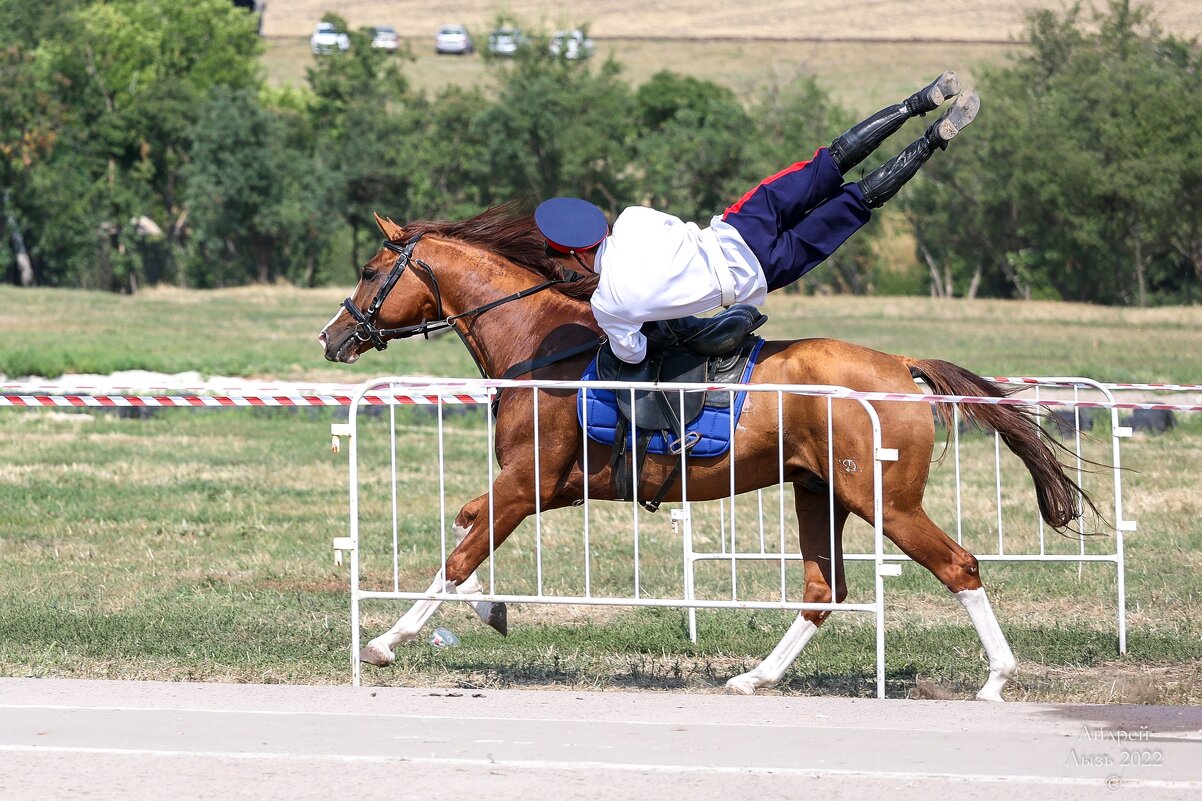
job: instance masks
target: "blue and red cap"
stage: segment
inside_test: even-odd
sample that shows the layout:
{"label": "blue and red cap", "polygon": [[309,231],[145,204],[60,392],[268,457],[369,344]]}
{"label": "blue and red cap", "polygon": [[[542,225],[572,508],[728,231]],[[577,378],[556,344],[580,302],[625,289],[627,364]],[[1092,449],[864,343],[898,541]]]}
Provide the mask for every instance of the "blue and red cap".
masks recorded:
{"label": "blue and red cap", "polygon": [[588,251],[599,244],[609,232],[608,223],[602,210],[592,203],[579,198],[557,197],[545,201],[538,206],[535,212],[536,225],[552,249],[565,253]]}

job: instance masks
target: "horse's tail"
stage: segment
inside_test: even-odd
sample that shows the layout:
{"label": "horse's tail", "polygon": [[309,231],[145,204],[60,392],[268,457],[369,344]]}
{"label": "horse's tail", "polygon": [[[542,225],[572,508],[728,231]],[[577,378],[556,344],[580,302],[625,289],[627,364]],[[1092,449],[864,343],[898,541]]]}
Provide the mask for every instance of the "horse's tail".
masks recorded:
{"label": "horse's tail", "polygon": [[[1039,434],[1038,415],[1028,406],[977,404],[963,404],[961,414],[974,423],[997,432],[1009,449],[1023,461],[1033,478],[1042,518],[1056,529],[1064,529],[1088,507],[1096,514],[1098,510],[1087,493],[1070,478],[1053,450],[1060,444]],[[1016,390],[1007,391],[958,365],[943,360],[923,360],[901,357],[913,377],[924,379],[938,395],[1005,397]],[[938,413],[949,429],[953,428],[951,404],[936,404]]]}

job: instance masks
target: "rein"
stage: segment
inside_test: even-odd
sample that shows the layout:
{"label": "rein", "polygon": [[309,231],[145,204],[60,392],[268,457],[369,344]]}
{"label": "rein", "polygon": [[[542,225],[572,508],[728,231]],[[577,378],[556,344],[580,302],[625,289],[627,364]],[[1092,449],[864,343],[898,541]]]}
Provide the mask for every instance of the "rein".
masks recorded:
{"label": "rein", "polygon": [[[568,277],[553,279],[456,315],[443,316],[443,306],[439,284],[432,268],[425,262],[413,256],[414,249],[421,237],[420,233],[403,245],[386,240],[382,246],[397,255],[389,274],[366,310],[360,310],[351,298],[345,299],[342,305],[358,324],[353,335],[361,342],[369,342],[379,351],[387,348],[386,339],[402,339],[420,335],[429,340],[430,333],[453,327],[455,320],[473,317],[499,306],[543,291],[556,285],[580,280],[581,276],[573,271],[565,271]],[[405,270],[411,263],[424,270],[429,277],[433,288],[437,310],[434,318],[413,325],[387,329],[376,327],[374,320],[385,300]]]}

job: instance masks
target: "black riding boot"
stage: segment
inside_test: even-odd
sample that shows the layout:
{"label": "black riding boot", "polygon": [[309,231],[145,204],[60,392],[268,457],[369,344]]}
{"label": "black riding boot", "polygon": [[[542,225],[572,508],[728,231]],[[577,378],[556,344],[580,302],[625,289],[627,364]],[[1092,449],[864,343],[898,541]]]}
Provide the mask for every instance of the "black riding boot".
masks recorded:
{"label": "black riding boot", "polygon": [[900,103],[881,110],[857,124],[833,141],[829,150],[840,172],[845,173],[860,163],[891,135],[899,130],[907,120],[938,108],[946,100],[958,94],[961,88],[960,81],[954,72],[947,71],[930,84]]}
{"label": "black riding boot", "polygon": [[914,177],[920,168],[931,156],[936,149],[945,150],[949,141],[974,120],[979,107],[979,99],[975,92],[971,91],[960,97],[952,108],[928,128],[924,135],[876,170],[870,173],[857,183],[864,196],[866,204],[871,208],[878,208],[895,195],[904,184]]}

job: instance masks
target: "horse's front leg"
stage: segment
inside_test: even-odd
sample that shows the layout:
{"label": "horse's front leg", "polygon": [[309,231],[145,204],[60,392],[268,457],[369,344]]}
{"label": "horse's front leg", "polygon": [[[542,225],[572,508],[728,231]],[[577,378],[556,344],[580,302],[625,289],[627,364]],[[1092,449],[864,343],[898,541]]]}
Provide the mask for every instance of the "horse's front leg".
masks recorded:
{"label": "horse's front leg", "polygon": [[[466,504],[457,516],[453,528],[457,542],[446,563],[436,574],[427,592],[460,594],[465,596],[480,595],[483,589],[475,570],[489,554],[488,513],[489,495],[483,495]],[[417,639],[422,629],[440,605],[439,600],[419,600],[388,631],[370,641],[360,652],[360,661],[379,666],[386,666],[395,661],[394,647]],[[493,544],[498,546],[531,511],[523,501],[503,503],[498,490],[503,486],[499,479],[493,494]],[[507,616],[505,604],[465,598],[479,617],[502,634],[507,634]]]}

